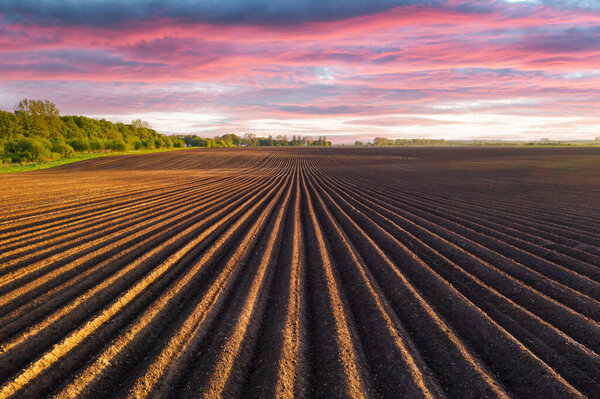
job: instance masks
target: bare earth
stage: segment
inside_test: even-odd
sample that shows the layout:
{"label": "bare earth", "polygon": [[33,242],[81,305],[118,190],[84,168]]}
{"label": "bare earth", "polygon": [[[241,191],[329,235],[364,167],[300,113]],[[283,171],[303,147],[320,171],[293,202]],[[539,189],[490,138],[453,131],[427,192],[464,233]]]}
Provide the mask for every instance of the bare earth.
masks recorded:
{"label": "bare earth", "polygon": [[199,397],[370,397],[531,398],[600,397],[600,148],[368,148],[364,149],[269,149],[197,150],[101,158],[36,172],[0,176],[0,398]]}

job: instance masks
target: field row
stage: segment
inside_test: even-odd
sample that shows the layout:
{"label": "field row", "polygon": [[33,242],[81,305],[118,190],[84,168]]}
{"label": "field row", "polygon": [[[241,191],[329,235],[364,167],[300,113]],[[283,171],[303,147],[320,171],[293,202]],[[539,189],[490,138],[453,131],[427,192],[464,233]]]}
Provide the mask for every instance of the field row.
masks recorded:
{"label": "field row", "polygon": [[[311,397],[504,397],[599,397],[600,374],[600,210],[589,198],[600,194],[600,175],[587,171],[588,165],[574,165],[569,191],[556,182],[565,170],[551,167],[570,154],[509,159],[502,153],[480,169],[477,153],[466,159],[432,150],[408,154],[392,150],[298,150],[195,151],[97,159],[20,177],[21,190],[6,189],[17,177],[2,177],[0,196],[7,205],[0,213],[0,397]],[[536,165],[534,177],[522,174]]]}

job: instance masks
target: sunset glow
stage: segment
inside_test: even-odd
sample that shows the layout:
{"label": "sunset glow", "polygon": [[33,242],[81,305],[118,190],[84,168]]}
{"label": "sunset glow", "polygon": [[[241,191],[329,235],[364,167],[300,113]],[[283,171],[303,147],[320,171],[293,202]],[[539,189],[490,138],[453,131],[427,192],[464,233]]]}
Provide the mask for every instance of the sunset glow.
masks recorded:
{"label": "sunset glow", "polygon": [[12,110],[20,98],[47,98],[55,102],[64,114],[79,114],[125,122],[141,117],[161,133],[180,133],[210,136],[231,133],[326,135],[336,144],[385,136],[394,138],[499,139],[592,139],[600,134],[600,2],[559,0],[549,1],[431,1],[315,2],[309,1],[271,2],[264,0],[217,2],[120,2],[109,0],[82,1],[43,1],[0,2],[0,109]]}

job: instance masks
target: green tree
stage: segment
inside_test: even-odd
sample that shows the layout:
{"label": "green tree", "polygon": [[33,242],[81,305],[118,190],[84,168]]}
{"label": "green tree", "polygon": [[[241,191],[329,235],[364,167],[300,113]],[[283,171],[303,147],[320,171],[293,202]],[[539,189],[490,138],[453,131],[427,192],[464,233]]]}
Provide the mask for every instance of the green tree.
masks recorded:
{"label": "green tree", "polygon": [[68,145],[70,145],[75,151],[79,152],[88,151],[90,150],[90,146],[88,140],[84,138],[77,138],[75,139],[67,140]]}
{"label": "green tree", "polygon": [[8,154],[12,162],[49,161],[53,159],[52,152],[50,151],[51,143],[44,139],[29,137],[22,137],[5,145],[5,150]]}
{"label": "green tree", "polygon": [[287,136],[283,135],[279,135],[278,137],[277,135],[277,142],[278,142],[280,146],[288,146],[289,142],[288,144]]}
{"label": "green tree", "polygon": [[56,153],[57,154],[62,158],[70,158],[76,154],[75,150],[68,144],[61,140],[57,140],[52,144],[51,151],[52,153]]}
{"label": "green tree", "polygon": [[133,120],[131,124],[134,128],[139,129],[149,129],[150,127],[150,126],[149,122],[145,121],[144,121],[141,119],[135,119],[137,120]]}
{"label": "green tree", "polygon": [[30,135],[39,135],[45,137],[53,137],[51,138],[61,137],[60,132],[61,122],[59,112],[59,110],[56,105],[48,100],[44,100],[22,99],[16,107],[16,113],[23,115],[27,126],[28,126],[31,133],[36,132]]}
{"label": "green tree", "polygon": [[[99,120],[80,116],[60,116],[59,110],[55,104],[47,100],[22,99],[13,112],[0,111],[0,158],[5,162],[35,162],[71,156],[75,153],[85,151],[124,151],[132,149],[141,149],[146,143],[149,147],[166,148],[171,148],[176,145],[172,138],[159,134],[151,128],[149,124],[139,119],[128,125],[123,123],[112,123],[103,119]],[[183,141],[177,141],[178,145],[183,146]]]}
{"label": "green tree", "polygon": [[244,140],[247,146],[253,147],[258,146],[259,141],[258,140],[255,134],[251,133],[245,133],[244,138]]}

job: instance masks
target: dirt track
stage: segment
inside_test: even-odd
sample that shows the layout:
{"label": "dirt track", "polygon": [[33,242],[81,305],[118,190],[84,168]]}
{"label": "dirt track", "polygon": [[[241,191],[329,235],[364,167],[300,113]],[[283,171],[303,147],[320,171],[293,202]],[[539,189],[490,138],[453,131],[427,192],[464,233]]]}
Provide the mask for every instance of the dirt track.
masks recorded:
{"label": "dirt track", "polygon": [[600,150],[592,148],[483,148],[417,149],[342,149],[202,150],[102,158],[36,172],[0,176],[0,398],[75,397],[380,397],[525,398],[600,397]]}

